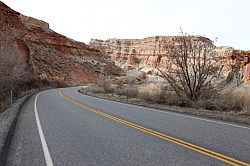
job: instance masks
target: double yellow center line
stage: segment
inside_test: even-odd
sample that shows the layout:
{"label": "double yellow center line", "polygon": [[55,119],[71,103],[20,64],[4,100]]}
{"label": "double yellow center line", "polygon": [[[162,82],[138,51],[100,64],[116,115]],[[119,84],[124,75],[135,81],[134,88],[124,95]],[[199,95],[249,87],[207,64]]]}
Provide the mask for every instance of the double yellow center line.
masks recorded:
{"label": "double yellow center line", "polygon": [[144,127],[127,121],[122,119],[108,114],[94,109],[89,107],[70,98],[66,96],[61,92],[63,91],[59,91],[59,95],[61,96],[68,101],[74,104],[87,110],[102,116],[108,118],[125,125],[139,130],[146,133],[150,134],[176,144],[195,151],[211,157],[216,159],[227,163],[236,166],[250,166],[250,164],[237,160],[207,149],[184,141],[167,135],[150,129]]}

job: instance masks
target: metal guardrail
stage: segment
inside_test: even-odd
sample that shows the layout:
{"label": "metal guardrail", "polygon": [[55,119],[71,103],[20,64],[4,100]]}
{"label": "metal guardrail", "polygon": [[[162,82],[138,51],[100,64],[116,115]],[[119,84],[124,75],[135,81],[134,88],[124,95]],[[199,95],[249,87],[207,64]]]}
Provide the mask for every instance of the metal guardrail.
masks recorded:
{"label": "metal guardrail", "polygon": [[0,91],[0,112],[1,112],[8,107],[12,105],[14,97],[13,95],[13,91],[11,90],[7,90],[3,89],[1,90]]}
{"label": "metal guardrail", "polygon": [[33,89],[31,90],[27,90],[20,92],[10,89],[0,89],[0,113],[4,111],[5,109],[9,107],[14,103],[20,98],[26,95],[36,92],[38,90]]}

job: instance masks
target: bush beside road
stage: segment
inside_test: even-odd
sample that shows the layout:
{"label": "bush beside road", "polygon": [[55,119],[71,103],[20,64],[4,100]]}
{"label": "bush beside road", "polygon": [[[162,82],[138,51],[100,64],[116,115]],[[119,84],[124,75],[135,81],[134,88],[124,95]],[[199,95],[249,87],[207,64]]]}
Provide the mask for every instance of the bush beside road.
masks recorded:
{"label": "bush beside road", "polygon": [[[79,91],[80,93],[102,98],[115,101],[128,103],[143,106],[160,109],[167,111],[176,112],[194,115],[209,118],[220,120],[245,124],[250,124],[249,102],[247,97],[250,93],[247,88],[240,87],[234,90],[230,90],[226,89],[216,100],[212,100],[200,101],[196,103],[186,103],[180,100],[175,94],[171,93],[162,93],[162,89],[156,86],[150,85],[139,87],[127,87],[125,88],[109,86],[108,87],[92,86],[83,86]],[[227,108],[221,109],[222,106]]]}

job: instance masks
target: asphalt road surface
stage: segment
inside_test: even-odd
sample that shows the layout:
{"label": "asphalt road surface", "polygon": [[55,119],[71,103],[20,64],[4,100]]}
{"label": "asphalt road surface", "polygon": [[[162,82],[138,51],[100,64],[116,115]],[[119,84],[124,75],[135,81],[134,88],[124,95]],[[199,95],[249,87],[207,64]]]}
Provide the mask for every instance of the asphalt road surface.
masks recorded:
{"label": "asphalt road surface", "polygon": [[133,166],[178,165],[190,166],[217,165],[249,165],[250,161],[250,126],[230,123],[163,111],[121,103],[110,101],[81,94],[77,92],[77,88],[68,88],[64,89],[58,89],[48,90],[35,95],[25,104],[18,120],[14,136],[9,149],[5,165],[36,166],[44,165],[67,166],[75,165],[84,166],[98,165],[99,166],[116,166],[129,165]]}

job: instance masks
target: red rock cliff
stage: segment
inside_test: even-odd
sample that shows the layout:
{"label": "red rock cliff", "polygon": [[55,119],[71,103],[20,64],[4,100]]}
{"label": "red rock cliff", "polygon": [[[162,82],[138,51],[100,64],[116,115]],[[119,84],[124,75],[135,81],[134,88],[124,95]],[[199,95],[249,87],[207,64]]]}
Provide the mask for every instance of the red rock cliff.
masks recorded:
{"label": "red rock cliff", "polygon": [[[22,78],[29,79],[30,76],[35,77],[45,77],[50,80],[61,80],[73,85],[88,82],[98,82],[99,77],[103,74],[112,76],[121,75],[122,69],[114,65],[114,64],[108,56],[98,50],[91,48],[83,43],[75,41],[57,33],[50,29],[49,28],[49,24],[43,21],[22,15],[18,12],[14,11],[0,1],[0,40],[1,44],[0,57],[11,56],[15,54],[22,58],[19,60],[25,63],[21,66],[27,75],[23,74]],[[10,52],[16,52],[13,54]]]}
{"label": "red rock cliff", "polygon": [[[178,36],[157,36],[141,39],[112,39],[104,41],[103,40],[93,39],[89,42],[90,47],[98,49],[110,55],[117,65],[123,68],[131,70],[140,68],[139,69],[149,74],[157,74],[155,68],[160,67],[171,67],[171,60],[170,62],[167,54],[168,50],[168,44],[172,42],[176,42],[179,38]],[[238,68],[242,70],[244,74],[244,79],[247,80],[250,78],[250,69],[249,65],[250,51],[244,51],[236,50],[230,47],[218,47],[215,49],[219,55],[222,62],[225,66],[225,75],[229,73],[232,68]],[[211,40],[205,37],[200,36],[196,36],[195,39],[201,41],[211,44],[213,44]]]}

